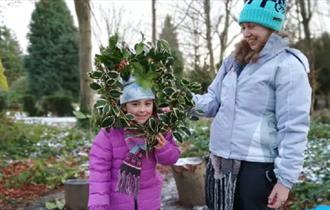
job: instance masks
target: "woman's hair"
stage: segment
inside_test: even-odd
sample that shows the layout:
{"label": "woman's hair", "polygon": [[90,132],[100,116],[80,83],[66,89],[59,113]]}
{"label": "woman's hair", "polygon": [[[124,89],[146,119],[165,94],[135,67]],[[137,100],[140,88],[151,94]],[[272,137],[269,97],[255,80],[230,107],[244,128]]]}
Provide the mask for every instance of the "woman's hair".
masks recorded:
{"label": "woman's hair", "polygon": [[[251,62],[253,63],[257,62],[260,53],[263,47],[259,49],[255,50],[252,50],[246,40],[243,39],[235,45],[235,49],[232,53],[232,54],[237,62],[240,64],[247,64]],[[287,33],[274,31],[273,33],[276,33],[282,37],[288,37]]]}

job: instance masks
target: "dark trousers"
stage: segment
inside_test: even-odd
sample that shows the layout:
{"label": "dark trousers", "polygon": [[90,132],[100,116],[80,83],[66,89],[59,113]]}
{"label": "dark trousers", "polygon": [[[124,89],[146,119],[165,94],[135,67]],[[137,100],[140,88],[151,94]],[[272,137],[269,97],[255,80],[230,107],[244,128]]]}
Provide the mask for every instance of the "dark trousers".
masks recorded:
{"label": "dark trousers", "polygon": [[272,210],[267,207],[268,198],[274,185],[275,185],[277,181],[275,175],[273,171],[274,165],[273,163],[262,163],[250,162],[242,161],[236,182],[237,183],[231,186],[235,186],[234,199],[234,207],[232,208],[224,200],[224,194],[230,192],[225,187],[224,180],[214,180],[214,169],[209,159],[209,161],[207,166],[205,183],[206,201],[207,206],[211,210]]}
{"label": "dark trousers", "polygon": [[242,161],[237,179],[235,194],[234,203],[234,210],[272,210],[267,207],[268,197],[270,194],[274,185],[275,185],[277,180],[273,171],[274,165],[273,163],[266,163],[248,162]]}

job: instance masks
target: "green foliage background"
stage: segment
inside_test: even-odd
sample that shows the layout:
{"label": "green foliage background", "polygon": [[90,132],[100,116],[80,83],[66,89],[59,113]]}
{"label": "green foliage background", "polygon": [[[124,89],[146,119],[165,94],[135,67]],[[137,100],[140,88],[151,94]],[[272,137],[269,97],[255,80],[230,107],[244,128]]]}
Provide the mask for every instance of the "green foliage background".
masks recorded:
{"label": "green foliage background", "polygon": [[9,85],[9,86],[16,80],[25,74],[23,66],[23,57],[19,44],[14,35],[10,30],[10,29],[5,26],[0,26],[0,56],[3,66],[5,70],[5,74],[7,78]]}
{"label": "green foliage background", "polygon": [[43,96],[50,95],[61,92],[77,100],[79,95],[79,80],[78,57],[78,35],[77,30],[74,26],[72,17],[64,1],[65,0],[58,0],[54,1],[50,0],[41,0],[36,3],[36,7],[32,14],[30,25],[30,30],[28,37],[30,44],[28,47],[28,54],[25,60],[25,67],[28,73],[28,83],[30,93],[35,95],[38,99]]}

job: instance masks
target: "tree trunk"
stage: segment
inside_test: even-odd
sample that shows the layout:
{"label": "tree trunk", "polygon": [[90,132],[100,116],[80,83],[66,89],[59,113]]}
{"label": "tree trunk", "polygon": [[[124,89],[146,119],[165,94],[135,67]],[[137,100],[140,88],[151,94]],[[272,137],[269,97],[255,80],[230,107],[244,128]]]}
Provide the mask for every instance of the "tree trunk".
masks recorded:
{"label": "tree trunk", "polygon": [[180,158],[177,163],[172,166],[174,178],[176,183],[177,188],[179,197],[179,203],[184,206],[189,207],[197,206],[201,206],[205,205],[205,192],[204,187],[205,161],[200,158]]}
{"label": "tree trunk", "polygon": [[76,13],[77,15],[79,26],[79,36],[80,34],[79,43],[79,57],[80,79],[80,108],[82,112],[90,112],[92,107],[93,101],[93,93],[89,85],[92,82],[87,73],[92,70],[92,62],[91,53],[92,49],[91,38],[91,24],[90,7],[89,0],[74,0]]}
{"label": "tree trunk", "polygon": [[306,0],[298,0],[298,4],[300,8],[300,13],[302,20],[302,24],[304,32],[307,51],[307,56],[309,60],[310,64],[310,72],[309,76],[310,82],[312,89],[312,101],[311,112],[313,112],[315,103],[315,95],[317,87],[315,63],[315,54],[313,51],[313,45],[311,37],[310,27],[309,24],[312,17],[311,2],[311,0],[307,0],[307,2],[304,1]]}
{"label": "tree trunk", "polygon": [[211,29],[210,11],[210,0],[204,0],[204,8],[205,18],[206,34],[207,48],[209,52],[210,69],[211,71],[215,73],[214,57],[213,52],[212,42]]}
{"label": "tree trunk", "polygon": [[220,67],[222,63],[224,58],[224,54],[227,47],[228,37],[229,22],[230,12],[231,5],[229,5],[231,0],[227,0],[223,3],[225,3],[225,20],[223,30],[220,35],[219,37],[220,41],[220,65],[219,65]]}
{"label": "tree trunk", "polygon": [[155,46],[156,43],[156,0],[152,0],[152,41]]}

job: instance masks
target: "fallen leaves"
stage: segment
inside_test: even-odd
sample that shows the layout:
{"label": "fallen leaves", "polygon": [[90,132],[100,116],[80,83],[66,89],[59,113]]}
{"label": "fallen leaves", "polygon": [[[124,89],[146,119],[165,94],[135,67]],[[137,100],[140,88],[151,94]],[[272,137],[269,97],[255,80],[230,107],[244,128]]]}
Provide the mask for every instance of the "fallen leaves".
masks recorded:
{"label": "fallen leaves", "polygon": [[43,184],[34,184],[26,183],[22,182],[22,183],[17,182],[15,183],[11,180],[16,180],[20,177],[26,172],[27,172],[34,167],[34,162],[31,160],[22,160],[20,161],[14,161],[8,164],[3,164],[1,161],[0,176],[0,189],[1,193],[0,198],[0,209],[10,209],[10,205],[14,205],[31,200],[41,196],[43,194],[48,191],[47,186]]}

